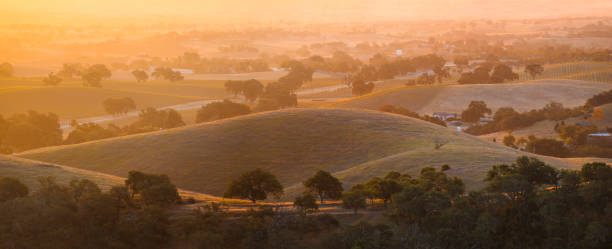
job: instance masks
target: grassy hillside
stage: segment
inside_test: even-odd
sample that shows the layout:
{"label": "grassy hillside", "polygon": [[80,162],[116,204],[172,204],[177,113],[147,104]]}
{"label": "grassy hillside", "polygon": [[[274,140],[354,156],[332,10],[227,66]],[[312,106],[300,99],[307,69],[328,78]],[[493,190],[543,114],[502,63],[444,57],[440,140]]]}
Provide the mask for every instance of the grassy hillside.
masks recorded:
{"label": "grassy hillside", "polygon": [[[171,130],[112,139],[76,145],[55,147],[25,152],[18,156],[126,177],[128,171],[137,170],[153,173],[167,173],[181,188],[215,195],[222,194],[228,183],[242,173],[256,167],[267,169],[277,175],[284,186],[289,187],[289,194],[297,194],[301,182],[319,169],[331,171],[351,183],[364,181],[376,175],[382,175],[391,170],[414,173],[424,166],[449,164],[454,168],[450,174],[470,177],[470,187],[478,187],[477,182],[491,165],[506,162],[512,162],[519,152],[496,144],[492,144],[474,137],[418,120],[396,115],[370,111],[338,109],[294,109],[257,114]],[[439,151],[434,148],[436,143],[446,143]],[[569,167],[565,162],[559,167]]]}
{"label": "grassy hillside", "polygon": [[85,170],[68,167],[47,163],[19,158],[0,155],[0,176],[14,177],[22,181],[32,190],[36,190],[39,186],[37,179],[40,177],[54,176],[60,184],[67,184],[74,179],[88,179],[93,181],[104,189],[107,189],[113,186],[123,184],[123,179],[119,177],[109,175]]}
{"label": "grassy hillside", "polygon": [[439,111],[454,112],[460,112],[467,107],[471,100],[484,100],[488,106],[494,110],[500,107],[509,106],[519,111],[525,111],[542,107],[552,101],[560,102],[569,107],[581,105],[590,97],[600,92],[612,89],[612,84],[599,83],[571,80],[538,80],[519,83],[476,85],[441,85],[419,86],[408,86],[382,91],[334,104],[331,106],[355,108],[376,109],[385,104],[391,104],[404,107],[420,113],[429,114]]}

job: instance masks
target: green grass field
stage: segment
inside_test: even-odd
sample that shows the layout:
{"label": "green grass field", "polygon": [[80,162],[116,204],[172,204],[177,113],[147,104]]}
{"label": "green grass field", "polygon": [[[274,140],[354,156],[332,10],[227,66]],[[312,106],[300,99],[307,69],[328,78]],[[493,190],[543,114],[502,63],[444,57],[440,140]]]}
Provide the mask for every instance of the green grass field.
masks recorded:
{"label": "green grass field", "polygon": [[376,109],[385,104],[390,104],[404,107],[423,114],[430,114],[441,111],[459,113],[466,108],[472,100],[483,100],[494,111],[500,107],[512,107],[519,111],[525,111],[541,108],[552,101],[560,102],[568,107],[583,105],[587,99],[596,94],[607,90],[612,89],[612,84],[570,80],[539,80],[519,83],[491,84],[481,85],[429,85],[400,87],[381,91],[329,105],[333,107],[344,107],[353,108]]}
{"label": "green grass field", "polygon": [[[165,131],[117,138],[75,145],[46,148],[22,153],[17,156],[125,177],[131,169],[152,173],[167,173],[180,188],[215,195],[221,195],[230,181],[246,171],[259,167],[266,169],[275,174],[287,189],[287,199],[301,192],[300,183],[319,169],[331,171],[341,178],[348,188],[351,184],[365,181],[374,176],[381,176],[392,170],[414,174],[425,166],[438,166],[449,163],[453,169],[448,173],[465,177],[470,189],[482,186],[480,181],[489,167],[495,164],[512,162],[521,152],[446,128],[402,116],[371,111],[338,109],[293,109],[257,114]],[[577,165],[549,158],[558,167],[572,167]],[[441,149],[434,149],[436,143],[446,143]]]}

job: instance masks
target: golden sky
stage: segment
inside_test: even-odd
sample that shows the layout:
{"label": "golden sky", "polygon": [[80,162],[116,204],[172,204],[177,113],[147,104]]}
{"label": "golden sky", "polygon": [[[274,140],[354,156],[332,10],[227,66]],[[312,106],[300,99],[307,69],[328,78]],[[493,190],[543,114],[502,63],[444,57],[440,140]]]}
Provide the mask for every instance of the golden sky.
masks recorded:
{"label": "golden sky", "polygon": [[292,0],[146,0],[2,0],[0,7],[0,23],[72,22],[85,19],[97,20],[127,18],[162,18],[163,21],[186,20],[200,21],[205,20],[262,20],[266,21],[283,20],[299,20],[303,21],[322,20],[388,20],[426,18],[436,19],[473,18],[514,18],[580,15],[608,15],[612,10],[612,1],[608,0]]}

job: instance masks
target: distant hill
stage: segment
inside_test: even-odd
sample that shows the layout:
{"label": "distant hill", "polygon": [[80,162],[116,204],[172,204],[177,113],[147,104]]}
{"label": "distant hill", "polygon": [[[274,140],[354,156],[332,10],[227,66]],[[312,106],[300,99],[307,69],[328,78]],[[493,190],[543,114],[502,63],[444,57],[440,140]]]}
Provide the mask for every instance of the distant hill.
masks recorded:
{"label": "distant hill", "polygon": [[[167,173],[178,186],[184,189],[215,195],[221,195],[230,181],[245,171],[260,167],[268,170],[278,176],[283,185],[287,187],[288,196],[299,193],[301,182],[312,175],[319,169],[331,171],[341,178],[349,186],[354,183],[365,181],[374,176],[381,176],[392,170],[415,174],[424,166],[439,166],[447,163],[453,168],[448,174],[465,177],[469,188],[479,188],[485,172],[494,164],[513,162],[515,158],[523,153],[498,144],[490,143],[469,135],[444,127],[402,116],[373,111],[338,109],[291,109],[262,113],[165,131],[130,136],[74,145],[45,148],[18,154],[23,157],[126,177],[128,171],[135,170],[152,173]],[[577,167],[582,164],[551,158],[543,158],[559,167]],[[435,148],[436,144],[444,144],[439,150]]]}
{"label": "distant hill", "polygon": [[377,92],[368,95],[333,104],[330,106],[353,108],[376,109],[385,104],[390,104],[403,107],[419,113],[430,114],[440,111],[459,113],[466,108],[472,100],[483,100],[494,111],[500,107],[512,107],[518,111],[525,111],[541,108],[552,101],[560,102],[568,107],[583,105],[587,99],[598,93],[612,89],[612,84],[588,82],[573,80],[538,80],[519,83],[491,84],[447,85],[408,86]]}

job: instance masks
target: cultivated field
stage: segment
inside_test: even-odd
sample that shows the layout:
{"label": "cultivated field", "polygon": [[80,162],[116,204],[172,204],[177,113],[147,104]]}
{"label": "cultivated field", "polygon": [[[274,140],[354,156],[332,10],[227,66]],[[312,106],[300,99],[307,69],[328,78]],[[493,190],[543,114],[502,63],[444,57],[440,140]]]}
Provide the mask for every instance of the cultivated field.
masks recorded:
{"label": "cultivated field", "polygon": [[[381,176],[392,170],[415,175],[423,166],[439,166],[447,163],[453,168],[448,174],[462,176],[470,189],[479,188],[485,173],[492,165],[511,162],[522,153],[499,144],[490,143],[469,135],[421,121],[402,116],[371,111],[338,109],[291,109],[257,114],[165,131],[117,138],[75,145],[46,148],[22,153],[20,157],[28,158],[126,177],[128,171],[135,170],[152,173],[167,173],[180,188],[215,195],[221,195],[230,181],[245,171],[260,167],[268,170],[275,174],[287,189],[287,198],[301,192],[300,183],[319,169],[331,171],[345,182],[347,188],[354,183],[363,182],[374,176]],[[541,157],[559,167],[577,167],[581,165],[563,160]],[[439,149],[435,148],[435,144],[445,144]]]}
{"label": "cultivated field", "polygon": [[599,83],[571,80],[539,80],[517,83],[475,85],[438,85],[408,86],[385,90],[345,101],[336,103],[330,106],[353,108],[376,109],[385,104],[390,104],[403,107],[419,113],[428,114],[441,111],[459,113],[466,108],[472,100],[483,100],[494,111],[500,107],[512,107],[518,111],[525,111],[541,108],[552,101],[559,102],[568,107],[583,105],[588,98],[600,92],[612,89],[612,84]]}

